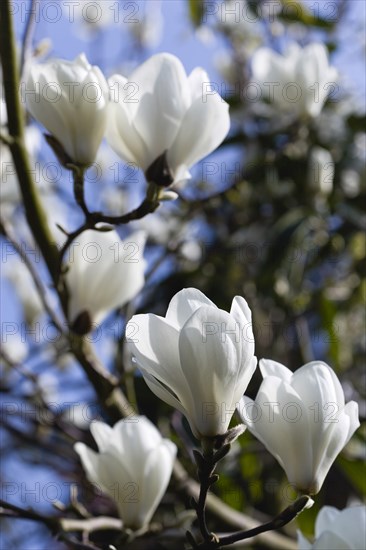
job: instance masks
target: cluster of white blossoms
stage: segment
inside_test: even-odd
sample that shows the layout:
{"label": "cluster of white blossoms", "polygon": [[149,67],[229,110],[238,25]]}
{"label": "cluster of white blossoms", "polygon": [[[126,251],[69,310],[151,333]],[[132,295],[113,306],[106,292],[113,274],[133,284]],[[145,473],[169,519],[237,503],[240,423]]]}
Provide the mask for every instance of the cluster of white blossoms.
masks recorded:
{"label": "cluster of white blossoms", "polygon": [[[220,309],[197,289],[184,289],[176,294],[170,303],[165,317],[149,314],[134,315],[130,321],[135,337],[128,339],[128,346],[138,365],[149,388],[161,399],[181,412],[187,419],[195,437],[204,442],[227,442],[229,425],[236,409],[245,425],[269,450],[284,469],[290,483],[300,492],[313,495],[318,493],[333,462],[359,426],[358,405],[353,401],[346,404],[342,387],[336,375],[328,365],[316,361],[305,365],[294,373],[282,365],[271,360],[261,360],[260,365],[263,380],[255,403],[243,395],[256,369],[251,312],[244,298],[235,296],[229,313]],[[82,444],[75,445],[89,478],[115,500],[125,525],[132,528],[140,528],[150,520],[167,486],[172,469],[176,450],[173,444],[161,438],[156,429],[145,419],[138,417],[119,422],[113,429],[102,423],[93,423],[91,429],[99,448],[99,455]],[[132,480],[135,491],[140,491],[140,497],[127,503],[122,488]],[[114,489],[116,482],[121,489],[116,497]]]}
{"label": "cluster of white blossoms", "polygon": [[[159,199],[166,197],[175,198],[176,194],[162,190],[191,176],[188,169],[219,146],[229,131],[230,123],[228,105],[210,86],[209,78],[204,70],[196,67],[188,77],[178,57],[164,53],[150,58],[133,72],[129,79],[116,74],[107,81],[100,69],[90,65],[85,55],[81,54],[73,62],[57,59],[41,64],[35,63],[29,66],[26,82],[22,88],[28,112],[49,131],[49,141],[60,161],[67,167],[84,169],[93,163],[104,137],[123,160],[144,170],[148,182],[162,187]],[[135,246],[136,254],[123,243],[116,232],[104,233],[89,230],[83,232],[73,244],[69,260],[65,266],[65,279],[69,294],[68,320],[75,333],[85,334],[102,321],[111,310],[124,305],[138,294],[144,286],[144,268],[143,251],[146,238],[139,234],[130,235],[131,247]]]}
{"label": "cluster of white blossoms", "polygon": [[[294,373],[284,366],[271,360],[262,360],[259,365],[263,380],[254,402],[244,395],[257,367],[251,310],[243,297],[235,296],[229,312],[220,309],[198,289],[184,289],[173,296],[165,317],[149,314],[134,315],[126,328],[128,352],[153,393],[185,416],[193,434],[206,449],[223,447],[234,437],[230,427],[236,410],[244,424],[235,431],[235,437],[247,427],[279,462],[289,481],[299,492],[311,495],[318,494],[334,461],[359,426],[357,402],[346,403],[342,387],[332,368],[320,361],[309,362]],[[114,75],[107,81],[98,67],[91,67],[83,53],[73,61],[56,60],[30,66],[25,87],[27,109],[51,134],[49,141],[65,166],[84,170],[93,163],[104,136],[120,158],[141,168],[149,183],[167,188],[190,178],[190,168],[220,145],[229,131],[230,121],[227,103],[212,89],[206,71],[196,67],[188,77],[181,62],[172,55],[164,53],[151,57],[128,77]],[[89,480],[114,499],[125,527],[138,531],[149,523],[169,483],[177,450],[172,442],[162,437],[156,427],[145,417],[136,416],[119,422],[112,428],[101,422],[92,422],[91,430],[99,449],[98,453],[78,442],[75,447]],[[71,330],[83,336],[96,324],[102,322],[110,311],[127,303],[143,289],[145,264],[143,255],[146,236],[140,231],[122,242],[117,232],[95,226],[93,230],[85,230],[74,242],[64,266],[65,281],[69,295],[67,314]],[[253,75],[274,104],[299,116],[315,116],[320,113],[336,75],[329,65],[325,48],[317,43],[304,48],[292,47],[284,57],[262,47],[253,57]],[[314,547],[299,534],[300,548],[357,548],[343,545],[342,518],[359,513],[324,509],[318,519]],[[314,148],[311,157],[312,171],[316,170],[318,191],[325,196],[332,189],[334,172],[325,172],[332,159],[320,148]],[[288,95],[294,82],[301,91],[296,99]]]}
{"label": "cluster of white blossoms", "polygon": [[256,51],[252,59],[253,80],[259,84],[264,95],[278,108],[284,111],[294,112],[299,116],[315,117],[319,115],[329,94],[335,91],[338,78],[337,70],[329,65],[327,50],[323,43],[312,43],[302,48],[297,44],[291,44],[283,56],[264,46]]}
{"label": "cluster of white blossoms", "polygon": [[260,365],[263,381],[254,405],[244,394],[257,366],[257,360],[254,354],[254,341],[250,309],[244,298],[235,296],[229,313],[218,308],[206,296],[196,289],[185,289],[176,294],[171,301],[165,318],[153,314],[135,315],[130,322],[137,329],[137,337],[128,344],[148,386],[158,397],[179,410],[186,416],[194,435],[201,440],[225,435],[236,407],[245,425],[260,439],[284,469],[290,482],[299,490],[308,494],[317,494],[334,460],[359,426],[357,402],[351,401],[346,406],[342,387],[333,370],[325,363],[315,362],[305,365],[294,374],[287,368],[273,361],[262,360]]}
{"label": "cluster of white blossoms", "polygon": [[128,79],[120,75],[114,75],[107,81],[99,68],[89,64],[83,53],[72,62],[56,59],[43,64],[35,64],[30,67],[24,92],[27,109],[50,133],[66,154],[69,163],[87,166],[93,163],[102,140],[105,135],[111,146],[124,161],[132,162],[145,171],[148,180],[165,187],[190,176],[188,169],[219,146],[229,131],[230,121],[227,104],[217,92],[211,91],[209,77],[203,69],[196,68],[188,77],[179,59],[170,54],[162,53],[152,57],[136,69]]}

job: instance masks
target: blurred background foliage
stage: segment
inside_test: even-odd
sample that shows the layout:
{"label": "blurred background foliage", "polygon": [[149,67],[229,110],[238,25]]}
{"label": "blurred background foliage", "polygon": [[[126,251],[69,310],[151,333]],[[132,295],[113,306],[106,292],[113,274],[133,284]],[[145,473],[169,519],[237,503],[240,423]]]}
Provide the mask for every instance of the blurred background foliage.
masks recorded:
{"label": "blurred background foliage", "polygon": [[[347,399],[359,402],[362,426],[331,469],[313,508],[300,515],[298,523],[305,534],[311,535],[317,510],[326,503],[341,508],[364,499],[366,489],[363,463],[365,456],[365,250],[365,159],[366,155],[365,108],[340,81],[334,93],[329,97],[319,117],[312,119],[288,117],[264,102],[251,101],[242,93],[251,78],[250,60],[254,50],[262,44],[281,51],[293,39],[302,45],[322,39],[332,55],[337,53],[348,25],[350,5],[358,2],[303,3],[286,0],[278,1],[271,17],[268,13],[268,2],[247,1],[243,13],[252,16],[229,22],[221,17],[221,3],[188,0],[185,5],[187,22],[204,41],[214,33],[225,45],[225,53],[216,64],[221,75],[220,92],[230,104],[232,130],[220,150],[199,165],[192,180],[179,190],[180,198],[172,203],[164,203],[158,211],[130,227],[143,227],[148,233],[149,272],[146,287],[137,302],[109,316],[102,338],[94,338],[97,349],[112,371],[120,373],[123,386],[133,403],[180,446],[180,458],[191,475],[195,477],[192,449],[196,444],[183,417],[153,396],[125,353],[124,322],[135,312],[154,312],[164,316],[171,297],[184,287],[197,287],[222,309],[229,309],[234,294],[244,295],[252,309],[257,356],[277,360],[293,370],[314,359],[324,360],[334,368],[343,385]],[[65,482],[66,490],[57,497],[66,507],[70,504],[67,483],[76,482],[85,486],[78,497],[92,514],[115,514],[111,501],[91,491],[71,444],[80,439],[93,446],[87,424],[94,418],[108,419],[62,341],[52,345],[49,341],[32,341],[23,355],[22,367],[15,367],[14,350],[20,351],[20,342],[6,348],[2,393],[6,403],[15,403],[14,410],[5,418],[3,483],[19,478]],[[213,489],[225,503],[258,519],[264,519],[288,505],[294,497],[281,468],[259,442],[246,431],[220,466],[220,481]],[[144,186],[143,181],[112,182],[107,169],[104,181],[89,185],[90,199],[110,213],[121,204],[125,210]],[[79,215],[63,182],[57,182],[42,192],[46,204],[61,204],[67,212],[64,217],[74,225]],[[189,503],[173,481],[156,518],[169,520],[182,513]],[[20,205],[6,215],[18,238],[30,243],[24,227]],[[314,149],[321,147],[331,155],[331,168],[324,174],[313,160]],[[135,28],[132,41],[141,60],[149,56],[149,45]],[[11,519],[4,524],[9,548],[21,547]],[[47,533],[37,530],[32,548],[47,548]],[[254,399],[261,380],[258,370],[246,392]],[[210,529],[225,530],[227,526],[210,517]],[[28,504],[49,510],[50,498]],[[361,44],[354,55],[365,60],[365,43]],[[98,30],[91,38],[96,48],[102,36]],[[38,156],[43,161],[52,154],[42,149]],[[295,535],[296,523],[288,525],[287,532]],[[44,412],[24,416],[22,410]],[[103,163],[110,156],[103,149]],[[354,20],[354,33],[361,33]],[[154,26],[154,14],[149,24]]]}

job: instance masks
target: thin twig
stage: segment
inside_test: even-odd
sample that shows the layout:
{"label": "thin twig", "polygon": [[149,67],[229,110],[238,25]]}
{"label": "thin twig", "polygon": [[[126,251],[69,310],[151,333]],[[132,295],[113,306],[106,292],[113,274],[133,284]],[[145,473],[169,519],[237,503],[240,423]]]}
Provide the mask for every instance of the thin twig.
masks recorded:
{"label": "thin twig", "polygon": [[13,518],[16,513],[16,517],[27,519],[43,523],[50,529],[53,534],[57,533],[60,528],[60,523],[59,518],[55,517],[44,516],[38,513],[31,509],[24,509],[13,504],[7,502],[0,498],[0,515],[4,516],[9,515],[9,511],[14,513],[14,514],[10,514]]}
{"label": "thin twig", "polygon": [[76,531],[91,533],[95,531],[106,530],[112,529],[115,530],[121,530],[123,525],[122,520],[117,518],[102,516],[96,517],[83,519],[63,518],[60,520],[60,524],[63,530],[69,532],[69,531],[78,532]]}

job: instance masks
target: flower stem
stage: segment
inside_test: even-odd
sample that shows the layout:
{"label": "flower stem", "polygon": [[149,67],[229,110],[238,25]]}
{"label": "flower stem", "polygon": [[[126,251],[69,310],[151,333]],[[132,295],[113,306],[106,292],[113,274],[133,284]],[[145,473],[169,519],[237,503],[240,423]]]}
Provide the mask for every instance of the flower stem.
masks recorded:
{"label": "flower stem", "polygon": [[214,448],[215,439],[203,439],[202,442],[203,454],[196,450],[194,452],[196,463],[198,468],[197,473],[200,483],[200,491],[198,501],[196,505],[196,512],[200,531],[205,544],[216,544],[219,538],[213,533],[208,530],[206,519],[206,501],[208,493],[212,485],[217,481],[219,476],[214,473],[216,468],[217,463],[228,451],[231,445],[220,448],[217,452]]}
{"label": "flower stem", "polygon": [[96,226],[99,223],[105,223],[115,225],[119,225],[126,224],[132,221],[140,219],[153,212],[159,207],[159,188],[154,184],[149,184],[146,196],[142,203],[135,209],[130,212],[120,216],[113,216],[105,215],[101,212],[90,212],[86,204],[84,194],[84,170],[80,167],[69,164],[69,168],[73,171],[74,183],[74,194],[75,200],[83,212],[85,217],[85,221],[81,226],[71,233],[67,234],[67,239],[60,252],[60,256],[59,263],[61,268],[63,259],[67,250],[75,239],[86,230],[91,229],[97,229]]}
{"label": "flower stem", "polygon": [[249,530],[244,531],[240,531],[236,533],[218,538],[216,541],[205,541],[196,547],[202,550],[214,550],[231,545],[237,542],[251,538],[268,531],[281,528],[296,518],[296,516],[309,506],[311,499],[308,495],[303,495],[272,520],[264,524]]}
{"label": "flower stem", "polygon": [[85,216],[86,220],[88,220],[89,212],[85,201],[84,190],[84,176],[85,172],[84,168],[77,166],[73,165],[72,170],[73,174],[74,188],[74,196],[75,200],[83,212]]}

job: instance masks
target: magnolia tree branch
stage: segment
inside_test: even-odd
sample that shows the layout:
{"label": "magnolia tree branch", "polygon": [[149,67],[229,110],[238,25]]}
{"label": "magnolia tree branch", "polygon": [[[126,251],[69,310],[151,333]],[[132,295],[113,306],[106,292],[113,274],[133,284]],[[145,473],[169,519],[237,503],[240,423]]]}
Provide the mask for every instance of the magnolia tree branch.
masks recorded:
{"label": "magnolia tree branch", "polygon": [[119,386],[119,380],[106,369],[96,356],[92,347],[83,337],[70,333],[70,349],[82,367],[92,385],[101,404],[114,422],[135,414],[135,411],[126,398]]}
{"label": "magnolia tree branch", "polygon": [[55,535],[57,534],[60,529],[60,522],[58,518],[54,517],[50,517],[39,514],[31,509],[24,509],[15,505],[0,499],[0,515],[3,516],[13,517],[27,519],[35,521],[40,522],[47,526],[50,531]]}
{"label": "magnolia tree branch", "polygon": [[41,251],[53,281],[57,286],[58,278],[58,251],[56,243],[49,229],[46,216],[40,201],[32,175],[24,138],[24,130],[25,126],[24,113],[20,100],[19,87],[19,75],[16,50],[16,44],[11,11],[11,0],[2,0],[0,7],[0,53],[3,71],[3,80],[8,120],[8,130],[12,140],[9,146],[13,157],[24,205],[27,220],[36,241]]}
{"label": "magnolia tree branch", "polygon": [[[82,543],[66,534],[67,531],[77,531],[90,532],[103,529],[98,521],[96,521],[96,524],[93,528],[92,520],[84,520],[85,524],[84,529],[81,529],[80,520],[68,520],[39,514],[31,509],[25,509],[9,503],[0,499],[0,516],[35,521],[44,524],[56,538],[64,542],[74,550],[99,550],[99,547],[89,544]],[[116,524],[113,518],[103,518],[106,522],[107,528],[115,528]],[[101,518],[94,518],[97,520]]]}

